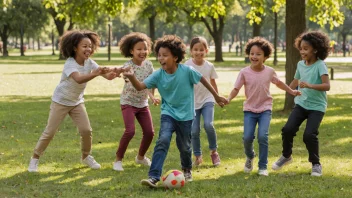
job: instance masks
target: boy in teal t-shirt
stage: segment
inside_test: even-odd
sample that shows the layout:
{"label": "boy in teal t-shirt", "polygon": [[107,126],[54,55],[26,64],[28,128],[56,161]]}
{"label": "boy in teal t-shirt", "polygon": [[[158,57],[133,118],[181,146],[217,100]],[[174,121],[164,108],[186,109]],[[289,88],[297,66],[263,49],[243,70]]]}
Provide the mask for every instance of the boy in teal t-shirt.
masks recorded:
{"label": "boy in teal t-shirt", "polygon": [[180,153],[181,163],[186,181],[192,181],[192,176],[191,171],[192,167],[191,134],[192,122],[195,114],[194,103],[194,84],[201,82],[212,94],[219,105],[222,106],[228,103],[224,97],[220,97],[205,78],[197,71],[187,66],[180,63],[184,58],[186,46],[179,37],[172,35],[166,35],[157,40],[155,44],[155,51],[158,56],[158,60],[162,67],[152,74],[142,82],[138,81],[131,71],[123,74],[129,78],[134,87],[138,90],[157,88],[162,98],[161,113],[161,119],[159,135],[154,151],[152,159],[152,163],[149,172],[149,179],[145,179],[141,181],[142,185],[146,185],[152,187],[156,187],[162,173],[162,169],[170,144],[173,132],[176,132],[176,143]]}

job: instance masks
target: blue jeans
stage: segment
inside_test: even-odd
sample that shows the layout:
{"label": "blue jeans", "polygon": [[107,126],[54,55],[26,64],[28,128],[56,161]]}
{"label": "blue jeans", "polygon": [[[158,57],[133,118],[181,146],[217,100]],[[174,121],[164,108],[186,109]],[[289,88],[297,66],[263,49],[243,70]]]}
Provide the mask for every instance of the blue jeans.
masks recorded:
{"label": "blue jeans", "polygon": [[159,137],[157,141],[154,149],[154,153],[153,153],[151,166],[149,172],[149,177],[159,180],[161,176],[162,172],[162,168],[167,155],[171,140],[173,132],[176,132],[176,142],[180,155],[182,169],[192,169],[192,165],[191,134],[191,130],[192,120],[186,121],[176,121],[172,116],[161,114],[161,122],[160,126]]}
{"label": "blue jeans", "polygon": [[204,128],[207,134],[208,141],[210,150],[216,150],[217,148],[217,141],[216,132],[213,124],[214,120],[214,103],[212,102],[208,102],[203,105],[201,109],[196,110],[196,114],[192,124],[192,140],[193,152],[195,156],[199,156],[202,155],[200,139],[200,129],[201,131],[200,123],[200,119],[201,115],[203,116],[204,124]]}
{"label": "blue jeans", "polygon": [[268,110],[261,113],[255,113],[248,111],[244,111],[244,129],[243,140],[245,152],[246,156],[251,159],[255,157],[255,155],[253,147],[253,142],[255,138],[255,132],[256,126],[258,123],[258,132],[259,154],[259,161],[258,163],[259,169],[267,169],[268,157],[268,139],[269,127],[271,119],[271,114],[272,116],[271,110]]}

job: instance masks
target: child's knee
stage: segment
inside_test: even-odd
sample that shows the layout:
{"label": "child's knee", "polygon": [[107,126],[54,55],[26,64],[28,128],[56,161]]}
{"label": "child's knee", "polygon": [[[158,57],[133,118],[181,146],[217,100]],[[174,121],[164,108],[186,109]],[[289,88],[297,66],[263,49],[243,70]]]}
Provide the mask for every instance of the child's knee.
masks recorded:
{"label": "child's knee", "polygon": [[214,131],[214,127],[212,123],[205,123],[204,125],[204,129],[207,131]]}

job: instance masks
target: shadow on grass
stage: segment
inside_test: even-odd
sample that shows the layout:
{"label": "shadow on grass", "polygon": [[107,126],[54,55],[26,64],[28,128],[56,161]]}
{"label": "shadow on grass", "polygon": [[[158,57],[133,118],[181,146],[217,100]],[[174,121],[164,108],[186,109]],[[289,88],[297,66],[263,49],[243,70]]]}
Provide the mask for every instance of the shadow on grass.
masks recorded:
{"label": "shadow on grass", "polygon": [[[216,107],[215,114],[215,126],[218,137],[218,151],[222,160],[221,168],[213,168],[208,153],[208,145],[206,135],[202,128],[201,139],[205,165],[194,169],[195,181],[186,185],[184,189],[172,191],[159,190],[151,190],[140,185],[140,180],[146,178],[148,174],[148,168],[135,165],[134,158],[137,154],[142,136],[141,128],[136,123],[136,134],[130,143],[124,159],[125,172],[116,172],[112,170],[112,164],[115,159],[115,153],[124,129],[119,102],[119,95],[86,95],[86,105],[93,130],[93,155],[103,168],[97,171],[88,169],[79,164],[80,156],[80,137],[70,118],[66,118],[41,160],[39,168],[42,172],[38,174],[32,174],[25,172],[33,149],[46,124],[49,111],[50,97],[26,97],[18,96],[2,97],[0,101],[0,149],[1,153],[0,160],[3,175],[10,175],[0,177],[2,189],[0,194],[5,197],[68,197],[84,195],[90,197],[163,197],[167,196],[204,197],[253,197],[257,195],[267,197],[291,197],[292,192],[297,197],[334,197],[334,193],[343,197],[351,194],[351,182],[350,178],[344,169],[339,170],[336,164],[328,164],[337,172],[342,172],[337,175],[328,174],[321,178],[313,178],[309,176],[309,168],[304,173],[301,169],[292,168],[292,173],[270,173],[270,177],[259,177],[255,174],[248,175],[241,172],[245,157],[243,152],[242,137],[243,117],[242,106],[243,100],[236,100],[223,109]],[[351,151],[352,138],[350,137],[351,123],[349,119],[352,115],[350,103],[351,99],[350,95],[329,96],[329,107],[320,130],[320,153],[322,160],[326,163],[333,160],[350,167]],[[272,122],[270,126],[269,143],[269,157],[277,157],[281,155],[281,128],[287,120],[288,114],[279,111],[283,106],[283,100],[275,98]],[[307,160],[308,156],[302,137],[305,124],[303,124],[295,139],[294,148],[294,158],[298,164],[310,165]],[[180,162],[174,136],[164,166],[163,172],[172,169],[180,169]],[[158,134],[160,122],[160,107],[150,106],[156,135],[146,156],[151,157]],[[214,178],[210,179],[204,178],[203,172],[210,172]],[[258,145],[255,139],[254,147],[258,153]],[[217,171],[221,173],[216,177]],[[273,162],[271,158],[269,164]]]}

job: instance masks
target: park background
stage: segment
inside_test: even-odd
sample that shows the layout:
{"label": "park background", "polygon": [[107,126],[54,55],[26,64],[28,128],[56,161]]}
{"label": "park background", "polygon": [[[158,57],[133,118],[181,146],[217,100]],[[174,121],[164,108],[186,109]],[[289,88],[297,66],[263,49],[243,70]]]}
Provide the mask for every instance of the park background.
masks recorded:
{"label": "park background", "polygon": [[[194,0],[190,1],[176,0],[130,0],[1,0],[0,5],[0,35],[1,39],[0,76],[0,197],[72,197],[76,196],[95,197],[317,197],[352,197],[352,154],[351,119],[352,113],[352,59],[350,55],[352,40],[352,2],[348,0],[254,0],[250,1],[234,0]],[[331,40],[332,51],[326,61],[331,79],[331,89],[328,93],[328,108],[319,131],[321,161],[323,166],[323,176],[319,178],[309,176],[311,168],[302,138],[305,122],[301,127],[294,144],[293,163],[279,172],[269,171],[269,177],[258,177],[256,168],[251,174],[242,173],[245,160],[242,142],[243,120],[242,106],[244,98],[244,91],[225,108],[216,107],[214,123],[218,134],[219,153],[222,161],[221,166],[214,168],[208,155],[206,134],[202,131],[201,139],[205,162],[203,166],[195,167],[193,171],[194,181],[179,190],[150,189],[140,185],[140,180],[147,177],[148,168],[133,164],[141,138],[141,130],[137,123],[136,134],[129,145],[124,161],[125,172],[117,172],[112,170],[115,153],[124,129],[119,102],[119,98],[124,82],[118,78],[111,81],[98,77],[89,82],[85,93],[86,105],[93,129],[93,155],[102,166],[101,170],[91,170],[80,164],[79,133],[67,117],[39,163],[39,173],[33,174],[27,172],[28,163],[34,147],[46,124],[52,94],[60,79],[64,62],[58,50],[58,42],[61,35],[70,29],[89,29],[97,32],[101,37],[101,48],[92,58],[101,66],[121,66],[127,59],[120,55],[117,43],[122,36],[133,31],[145,32],[154,40],[165,34],[177,34],[188,44],[192,37],[198,35],[204,36],[210,44],[210,52],[207,59],[214,63],[219,77],[217,81],[220,95],[227,96],[230,92],[240,69],[247,66],[243,49],[247,40],[255,36],[263,36],[275,44],[275,52],[265,63],[275,68],[280,79],[288,84],[292,80],[297,63],[300,59],[298,51],[292,47],[295,37],[306,30],[317,30],[325,32]],[[281,155],[281,128],[286,121],[292,106],[292,98],[274,86],[270,86],[274,99],[273,114],[269,138],[269,167]],[[178,151],[173,140],[163,170],[180,169]],[[156,134],[147,156],[151,157],[158,134],[160,118],[160,107],[150,106]],[[149,59],[153,62],[155,69],[161,67],[152,53]]]}

